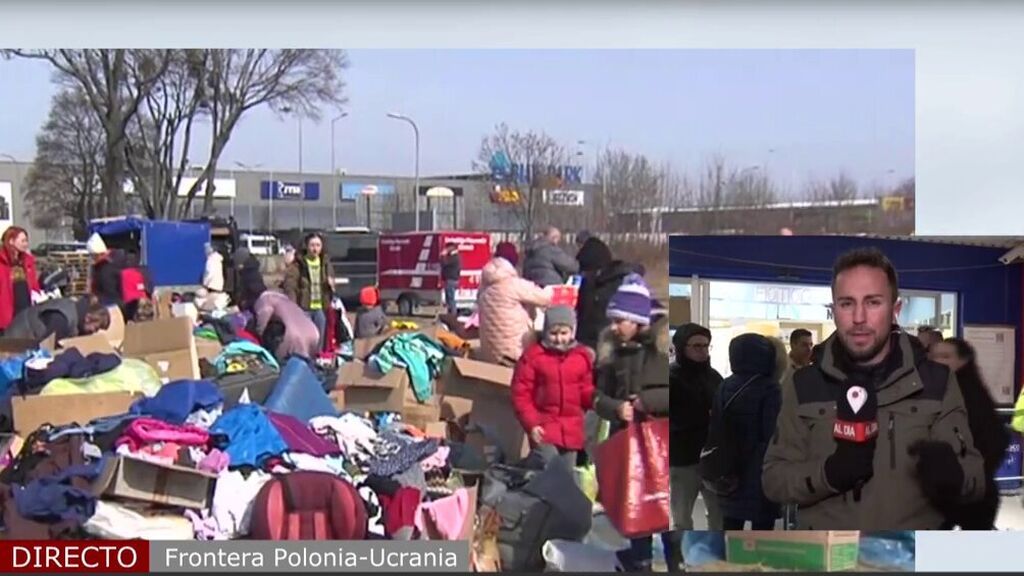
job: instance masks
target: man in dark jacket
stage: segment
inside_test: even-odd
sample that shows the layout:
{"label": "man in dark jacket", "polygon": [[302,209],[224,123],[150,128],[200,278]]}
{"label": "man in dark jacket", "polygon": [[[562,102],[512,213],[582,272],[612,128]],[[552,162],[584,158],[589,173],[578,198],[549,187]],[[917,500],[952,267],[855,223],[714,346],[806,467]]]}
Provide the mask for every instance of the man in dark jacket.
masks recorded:
{"label": "man in dark jacket", "polygon": [[596,346],[600,333],[609,323],[606,313],[609,300],[627,275],[636,271],[635,267],[622,261],[614,260],[612,253],[608,246],[598,238],[590,236],[585,241],[577,254],[579,269],[583,277],[578,293],[576,311],[578,322],[577,341],[592,348]]}
{"label": "man in dark jacket", "polygon": [[561,284],[567,280],[569,276],[576,274],[578,270],[578,264],[575,259],[564,251],[559,245],[561,238],[561,233],[556,227],[549,227],[542,236],[535,241],[526,251],[526,257],[523,267],[523,277],[542,287]]}
{"label": "man in dark jacket", "polygon": [[267,290],[260,268],[260,262],[245,248],[239,248],[235,252],[231,262],[237,271],[237,282],[235,287],[236,291],[233,299],[240,309],[244,311],[251,311],[256,300]]}
{"label": "man in dark jacket", "polygon": [[[982,457],[974,445],[963,398],[954,372],[926,358],[922,349],[911,344],[912,337],[893,325],[900,311],[897,274],[889,259],[877,249],[858,249],[840,256],[834,264],[832,290],[836,332],[822,344],[820,357],[810,366],[800,369],[782,387],[782,404],[775,434],[766,454],[762,478],[765,495],[778,504],[796,504],[799,530],[894,530],[939,529],[958,506],[981,499],[986,491]],[[855,420],[857,411],[867,406],[869,420]],[[835,428],[841,414],[849,424]],[[877,423],[877,436],[870,435],[873,423]],[[834,438],[835,430],[847,437]]]}
{"label": "man in dark jacket", "polygon": [[753,530],[772,530],[781,513],[779,505],[768,500],[762,491],[761,472],[765,453],[774,430],[781,403],[780,384],[773,378],[777,365],[776,350],[770,341],[762,335],[749,333],[738,336],[730,342],[729,353],[732,375],[723,382],[715,398],[716,405],[721,408],[732,397],[728,410],[723,416],[738,449],[740,485],[735,492],[718,497],[725,530],[744,530],[747,521],[751,522]]}
{"label": "man in dark jacket", "polygon": [[69,298],[49,300],[26,309],[15,316],[4,336],[10,338],[23,338],[39,342],[53,334],[58,342],[63,339],[91,334],[109,327],[111,319],[108,309],[93,298]]}
{"label": "man in dark jacket", "polygon": [[721,375],[711,366],[709,352],[712,336],[708,328],[690,322],[680,327],[674,334],[675,361],[670,368],[671,409],[670,414],[670,454],[673,522],[678,530],[690,530],[694,529],[693,512],[698,494],[702,494],[707,514],[708,530],[722,530],[722,521],[717,499],[714,493],[704,488],[697,467],[709,431],[711,404],[722,381]]}
{"label": "man in dark jacket", "polygon": [[441,276],[444,283],[444,294],[447,313],[453,315],[457,314],[456,292],[459,284],[462,268],[462,261],[458,244],[450,241],[445,247],[441,256]]}

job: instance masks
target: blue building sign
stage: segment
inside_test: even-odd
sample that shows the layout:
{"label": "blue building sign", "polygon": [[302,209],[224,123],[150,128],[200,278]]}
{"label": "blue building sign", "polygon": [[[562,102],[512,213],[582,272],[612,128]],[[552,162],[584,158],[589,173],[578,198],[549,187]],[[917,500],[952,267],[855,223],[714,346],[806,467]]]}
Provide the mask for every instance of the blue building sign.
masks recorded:
{"label": "blue building sign", "polygon": [[344,201],[354,201],[365,195],[391,195],[395,193],[394,185],[381,183],[357,182],[348,182],[340,184],[340,198]]}
{"label": "blue building sign", "polygon": [[279,181],[262,181],[260,187],[260,198],[263,200],[290,200],[315,201],[320,199],[320,189],[319,182],[307,182],[303,183]]}
{"label": "blue building sign", "polygon": [[499,151],[493,154],[489,163],[492,179],[498,182],[514,183],[524,185],[528,184],[537,177],[554,177],[557,181],[558,187],[563,187],[574,184],[578,185],[583,183],[583,167],[572,165],[550,165],[513,163],[503,151]]}

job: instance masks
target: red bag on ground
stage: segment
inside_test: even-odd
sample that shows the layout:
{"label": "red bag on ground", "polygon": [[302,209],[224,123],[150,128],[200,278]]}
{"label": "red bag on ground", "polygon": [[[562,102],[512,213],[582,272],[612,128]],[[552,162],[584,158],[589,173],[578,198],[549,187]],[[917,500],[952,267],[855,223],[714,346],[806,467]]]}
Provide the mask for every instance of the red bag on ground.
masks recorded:
{"label": "red bag on ground", "polygon": [[660,533],[669,530],[671,521],[669,449],[669,420],[665,418],[650,418],[632,422],[624,429],[617,432],[597,447],[595,461],[599,492],[599,500],[612,524],[624,537],[631,538]]}

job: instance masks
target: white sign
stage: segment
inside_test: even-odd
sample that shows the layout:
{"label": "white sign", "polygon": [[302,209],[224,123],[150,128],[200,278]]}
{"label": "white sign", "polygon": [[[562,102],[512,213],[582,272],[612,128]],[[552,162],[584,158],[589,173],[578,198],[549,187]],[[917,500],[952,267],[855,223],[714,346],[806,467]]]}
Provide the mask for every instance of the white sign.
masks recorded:
{"label": "white sign", "polygon": [[580,190],[544,190],[544,196],[545,202],[551,205],[572,206],[584,206],[584,191]]}
{"label": "white sign", "polygon": [[13,225],[13,217],[15,213],[13,199],[13,190],[12,183],[8,182],[0,182],[0,235],[7,230],[7,228]]}
{"label": "white sign", "polygon": [[[214,178],[214,198],[236,198],[236,181],[233,179],[218,179]],[[196,182],[198,178],[188,177],[183,177],[178,190],[178,197],[185,197]],[[201,198],[205,197],[205,182],[196,193],[195,198]]]}
{"label": "white sign", "polygon": [[996,404],[1011,405],[1015,402],[1014,391],[1015,378],[1014,373],[1016,354],[1016,343],[1015,328],[1008,326],[978,326],[964,325],[963,338],[971,343],[975,349],[977,363],[985,383]]}

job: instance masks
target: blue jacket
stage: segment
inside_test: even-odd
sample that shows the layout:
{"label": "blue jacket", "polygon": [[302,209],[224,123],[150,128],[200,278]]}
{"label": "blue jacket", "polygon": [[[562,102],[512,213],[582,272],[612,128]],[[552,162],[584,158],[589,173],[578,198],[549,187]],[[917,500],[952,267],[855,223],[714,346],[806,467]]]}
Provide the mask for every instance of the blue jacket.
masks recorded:
{"label": "blue jacket", "polygon": [[223,402],[223,397],[218,387],[209,380],[178,380],[162,386],[155,396],[141,399],[133,404],[131,414],[150,416],[169,423],[178,425],[183,424],[188,417],[193,411],[201,409],[212,409]]}
{"label": "blue jacket", "polygon": [[209,430],[212,435],[223,435],[227,437],[226,447],[222,448],[230,459],[229,468],[234,469],[244,466],[260,467],[266,458],[280,455],[289,449],[287,445],[278,431],[259,407],[251,403],[236,406],[222,415]]}
{"label": "blue jacket", "polygon": [[730,341],[729,352],[732,375],[722,382],[715,400],[720,406],[746,383],[751,382],[729,407],[729,421],[740,448],[740,459],[743,464],[740,487],[735,493],[719,499],[723,517],[749,520],[774,519],[780,517],[780,507],[765,497],[761,486],[762,467],[765,453],[775,429],[777,417],[781,407],[781,388],[773,376],[776,366],[774,345],[766,338],[756,334],[743,334]]}

